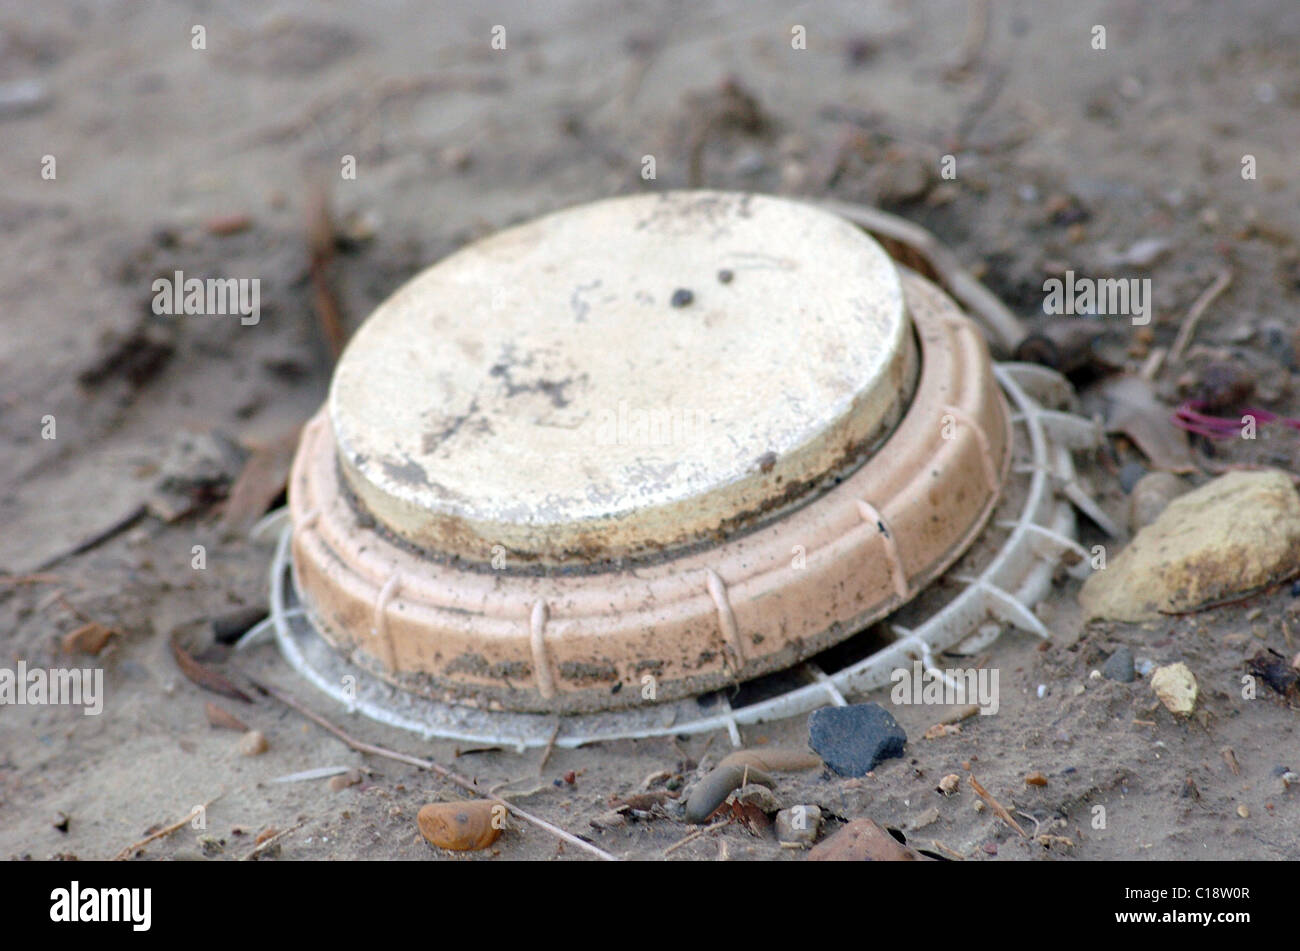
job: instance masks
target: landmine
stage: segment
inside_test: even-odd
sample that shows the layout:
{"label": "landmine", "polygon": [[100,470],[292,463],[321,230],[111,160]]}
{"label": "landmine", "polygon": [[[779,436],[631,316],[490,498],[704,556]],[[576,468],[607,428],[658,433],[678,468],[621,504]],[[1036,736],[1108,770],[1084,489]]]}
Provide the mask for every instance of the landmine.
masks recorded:
{"label": "landmine", "polygon": [[[290,480],[290,520],[272,580],[276,633],[290,662],[337,695],[338,670],[351,669],[399,705],[441,709],[423,733],[479,738],[494,711],[548,720],[561,713],[640,727],[596,730],[601,735],[641,735],[682,722],[674,704],[801,664],[909,603],[968,550],[1005,498],[1017,423],[1028,429],[1029,485],[1016,491],[1015,554],[997,560],[1033,577],[1007,591],[993,577],[976,579],[961,621],[996,617],[1045,634],[1026,605],[1042,593],[1042,570],[1066,554],[1079,561],[1072,513],[1055,490],[1075,481],[1067,447],[1089,442],[1089,424],[1068,414],[1069,386],[1042,368],[993,364],[979,327],[940,289],[892,260],[870,236],[836,214],[781,198],[714,192],[680,192],[611,199],[553,214],[474,243],[418,275],[370,315],[341,356],[326,405],[305,429]],[[735,716],[725,710],[700,718],[735,734]],[[822,702],[844,702],[838,686],[821,674]],[[319,633],[342,666],[308,640]],[[669,425],[623,425],[637,414]],[[293,591],[282,584],[291,555]],[[344,703],[371,703],[344,689]]]}

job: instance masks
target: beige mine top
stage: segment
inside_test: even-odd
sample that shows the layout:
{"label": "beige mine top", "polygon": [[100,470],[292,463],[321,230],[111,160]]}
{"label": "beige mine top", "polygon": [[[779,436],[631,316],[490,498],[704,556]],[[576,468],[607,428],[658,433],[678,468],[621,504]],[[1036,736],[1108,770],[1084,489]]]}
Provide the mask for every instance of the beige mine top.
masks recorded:
{"label": "beige mine top", "polygon": [[342,474],[363,508],[394,535],[432,552],[486,564],[502,556],[515,564],[568,565],[650,555],[728,536],[791,506],[878,445],[904,413],[915,383],[918,356],[897,270],[873,239],[840,218],[800,203],[720,191],[623,196],[549,215],[472,244],[420,273],[377,309],[351,339],[336,369],[328,404]]}

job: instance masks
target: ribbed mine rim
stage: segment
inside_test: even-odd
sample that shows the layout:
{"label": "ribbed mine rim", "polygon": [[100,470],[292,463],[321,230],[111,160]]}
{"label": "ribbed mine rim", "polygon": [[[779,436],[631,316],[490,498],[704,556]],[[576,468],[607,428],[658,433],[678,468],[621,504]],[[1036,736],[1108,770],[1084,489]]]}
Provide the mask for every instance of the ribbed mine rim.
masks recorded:
{"label": "ribbed mine rim", "polygon": [[290,482],[294,578],[309,614],[325,638],[360,667],[413,695],[492,710],[574,714],[668,702],[744,681],[803,661],[904,604],[959,557],[976,537],[996,505],[1011,455],[1010,422],[981,335],[950,299],[922,278],[903,271],[905,303],[921,347],[921,371],[914,398],[886,444],[857,469],[774,521],[706,548],[623,569],[589,573],[532,574],[470,570],[454,561],[429,559],[362,515],[343,488],[328,416],[319,414],[305,430]]}
{"label": "ribbed mine rim", "polygon": [[[281,529],[270,573],[271,617],[246,637],[247,645],[271,630],[286,661],[307,680],[350,710],[382,723],[421,735],[525,749],[555,745],[566,749],[604,740],[727,731],[734,745],[741,745],[739,727],[806,713],[887,684],[892,671],[919,661],[940,676],[936,654],[954,649],[970,652],[980,650],[1008,626],[1046,638],[1051,635],[1032,609],[1051,587],[1053,573],[1064,560],[1074,575],[1087,574],[1086,554],[1074,539],[1075,517],[1071,499],[1088,510],[1094,507],[1077,483],[1071,452],[1097,444],[1096,424],[1071,414],[1074,396],[1066,380],[1036,364],[1001,364],[994,371],[1011,404],[1015,436],[1012,475],[988,531],[924,597],[908,608],[919,617],[908,627],[893,617],[794,667],[744,683],[739,689],[616,711],[561,717],[546,714],[499,712],[429,699],[403,690],[346,662],[311,625],[290,581],[292,527]],[[270,523],[283,525],[286,513],[281,512]]]}

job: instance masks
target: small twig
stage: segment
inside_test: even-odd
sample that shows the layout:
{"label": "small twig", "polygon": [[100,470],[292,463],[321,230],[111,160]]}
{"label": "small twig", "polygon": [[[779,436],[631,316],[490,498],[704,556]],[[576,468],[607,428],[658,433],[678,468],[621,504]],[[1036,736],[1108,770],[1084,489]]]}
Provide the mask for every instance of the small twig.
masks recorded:
{"label": "small twig", "polygon": [[1225,268],[1193,303],[1181,327],[1170,352],[1170,362],[1175,363],[1180,361],[1187,346],[1190,342],[1200,319],[1213,301],[1231,284],[1233,277],[1231,270]]}
{"label": "small twig", "polygon": [[958,59],[949,71],[949,75],[954,77],[971,70],[978,62],[983,52],[988,35],[989,7],[988,0],[969,0],[967,27]]}
{"label": "small twig", "polygon": [[[965,704],[951,708],[947,714],[939,719],[936,725],[946,725],[960,722],[978,713],[981,709],[979,704]],[[982,665],[976,663],[972,669],[978,670]]]}
{"label": "small twig", "polygon": [[104,529],[80,542],[68,549],[45,560],[35,567],[35,573],[42,573],[68,558],[84,553],[108,541],[132,527],[148,513],[148,507],[142,503],[125,516]]}
{"label": "small twig", "polygon": [[301,828],[312,820],[306,819],[287,829],[277,833],[255,847],[240,860],[245,861],[255,860],[262,852],[268,849],[283,837]]}
{"label": "small twig", "polygon": [[1030,838],[1025,831],[1002,805],[995,799],[988,792],[976,779],[972,774],[968,774],[968,780],[973,789],[988,806],[992,809],[994,813],[1023,837]]}
{"label": "small twig", "polygon": [[[327,730],[354,750],[391,759],[431,771],[458,786],[477,795],[483,795],[483,791],[472,781],[431,760],[414,756],[356,739],[324,718],[303,706],[289,695],[269,686],[252,681],[257,688]],[[619,861],[615,856],[547,821],[531,814],[496,796],[488,795],[486,798],[503,806],[523,821],[528,822],[573,845],[608,861]]]}
{"label": "small twig", "polygon": [[0,585],[19,585],[60,583],[62,580],[60,576],[52,574],[28,574],[24,575],[0,575]]}
{"label": "small twig", "polygon": [[340,306],[332,278],[335,232],[330,212],[328,190],[318,182],[308,195],[307,228],[307,240],[309,252],[309,272],[313,305],[324,339],[333,360],[337,360],[347,339]]}
{"label": "small twig", "polygon": [[1148,382],[1153,381],[1160,371],[1168,354],[1167,348],[1157,347],[1150,352],[1139,373],[1140,378]]}
{"label": "small twig", "polygon": [[1018,814],[1034,822],[1035,826],[1035,830],[1031,837],[1036,839],[1038,837],[1041,826],[1041,821],[1034,816],[1022,810],[1017,810]]}
{"label": "small twig", "polygon": [[665,857],[674,851],[706,834],[731,823],[735,818],[729,817],[697,830],[665,849],[663,853]]}
{"label": "small twig", "polygon": [[114,861],[122,861],[130,858],[137,851],[153,841],[165,837],[182,828],[189,823],[200,813],[205,810],[224,795],[224,791],[205,803],[193,808],[188,815],[174,823],[167,826],[124,848],[114,857]]}
{"label": "small twig", "polygon": [[957,860],[962,861],[966,860],[966,856],[952,849],[936,839],[932,839],[931,842],[934,847],[943,851],[954,857]]}
{"label": "small twig", "polygon": [[558,717],[556,723],[539,763],[537,772],[538,776],[543,775],[544,770],[553,750],[562,724]]}
{"label": "small twig", "polygon": [[327,778],[346,773],[353,767],[345,766],[331,766],[310,769],[273,778],[268,782],[277,783],[290,783]]}
{"label": "small twig", "polygon": [[1009,71],[1002,65],[991,70],[974,102],[964,111],[955,134],[956,143],[963,148],[979,123],[996,102],[1006,84]]}

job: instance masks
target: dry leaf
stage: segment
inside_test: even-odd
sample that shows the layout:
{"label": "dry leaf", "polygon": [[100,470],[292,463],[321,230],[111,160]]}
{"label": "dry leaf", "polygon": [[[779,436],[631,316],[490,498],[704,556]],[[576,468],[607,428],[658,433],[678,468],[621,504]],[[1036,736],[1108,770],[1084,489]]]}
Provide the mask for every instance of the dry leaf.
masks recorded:
{"label": "dry leaf", "polygon": [[205,706],[205,712],[209,723],[212,727],[233,730],[240,732],[246,732],[249,728],[235,716],[212,702],[208,702]]}
{"label": "dry leaf", "polygon": [[65,635],[62,639],[62,649],[64,653],[71,653],[78,652],[96,656],[102,651],[108,640],[116,631],[96,622],[89,622]]}
{"label": "dry leaf", "polygon": [[263,515],[285,487],[301,427],[300,424],[269,444],[252,449],[230,490],[222,515],[222,526],[225,531],[236,534],[245,533]]}
{"label": "dry leaf", "polygon": [[1123,433],[1146,455],[1153,468],[1178,473],[1197,472],[1185,432],[1171,422],[1172,409],[1156,398],[1149,383],[1137,376],[1125,375],[1102,383],[1099,391],[1106,404],[1106,431]]}
{"label": "dry leaf", "polygon": [[172,652],[178,666],[186,677],[198,686],[252,704],[252,699],[224,676],[196,661],[184,648],[180,642],[180,631],[172,634],[171,643]]}
{"label": "dry leaf", "polygon": [[771,825],[771,820],[757,804],[750,802],[733,800],[728,805],[733,818],[741,824],[750,834],[761,837]]}

